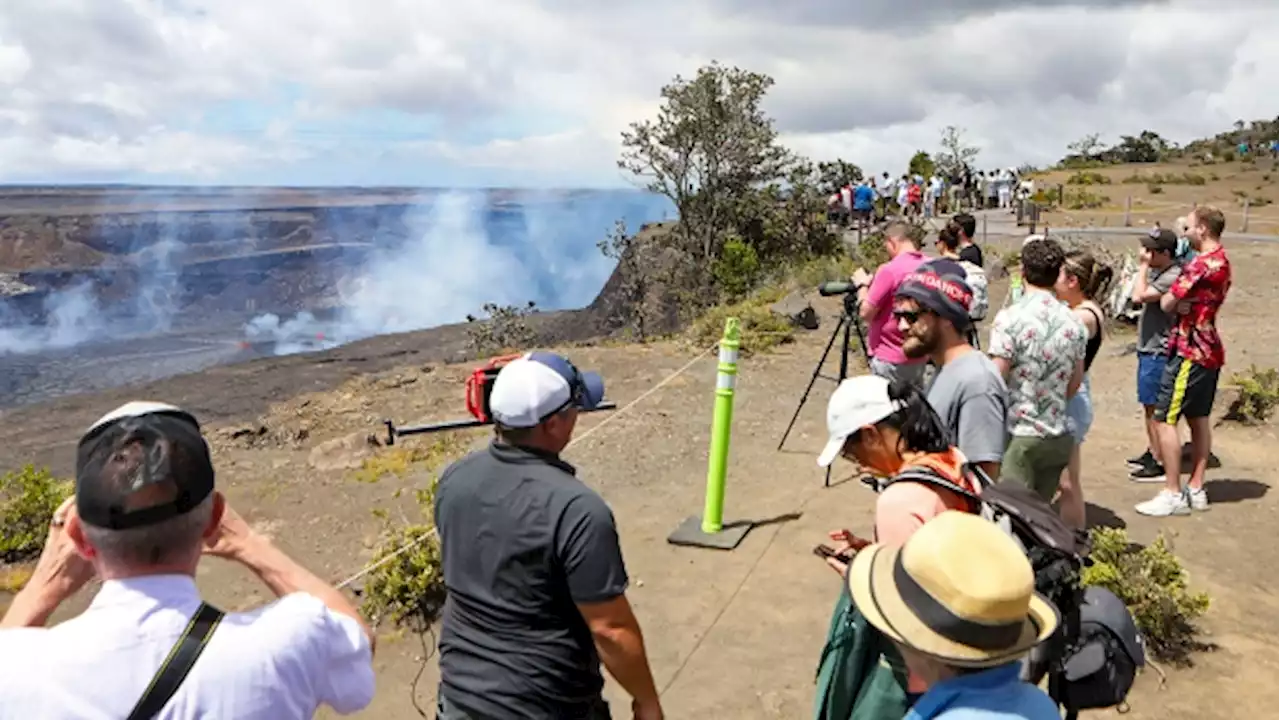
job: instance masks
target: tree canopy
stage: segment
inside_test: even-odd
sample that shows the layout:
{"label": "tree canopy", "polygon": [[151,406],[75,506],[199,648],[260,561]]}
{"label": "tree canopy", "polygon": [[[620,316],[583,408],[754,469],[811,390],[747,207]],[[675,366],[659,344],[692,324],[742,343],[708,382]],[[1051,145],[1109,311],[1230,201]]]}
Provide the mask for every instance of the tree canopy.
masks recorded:
{"label": "tree canopy", "polygon": [[[744,293],[769,269],[793,260],[835,252],[841,245],[826,220],[827,199],[838,187],[861,178],[861,169],[845,160],[815,164],[781,146],[772,119],[762,111],[762,103],[774,81],[767,75],[713,62],[699,69],[692,79],[678,76],[661,90],[662,102],[655,118],[633,122],[623,134],[619,166],[647,189],[671,199],[680,220],[661,240],[668,271],[662,283],[679,289],[684,304],[708,306],[723,297]],[[621,246],[614,241],[609,248],[615,255]]]}

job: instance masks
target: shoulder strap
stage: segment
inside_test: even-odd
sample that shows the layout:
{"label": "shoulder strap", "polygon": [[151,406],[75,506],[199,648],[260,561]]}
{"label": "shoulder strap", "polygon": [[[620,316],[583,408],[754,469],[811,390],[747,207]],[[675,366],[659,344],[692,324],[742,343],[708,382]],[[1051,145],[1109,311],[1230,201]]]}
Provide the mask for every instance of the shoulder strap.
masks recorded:
{"label": "shoulder strap", "polygon": [[[976,504],[981,502],[979,495],[960,485],[926,468],[917,466],[911,466],[904,469],[881,485],[881,490],[897,482],[916,482],[941,488],[952,492],[968,499]],[[969,469],[970,465],[966,465],[965,470]],[[981,487],[981,479],[978,483]]]}
{"label": "shoulder strap", "polygon": [[205,648],[209,639],[224,615],[221,611],[203,602],[162,664],[150,684],[129,715],[127,720],[149,720],[159,713],[176,692]]}

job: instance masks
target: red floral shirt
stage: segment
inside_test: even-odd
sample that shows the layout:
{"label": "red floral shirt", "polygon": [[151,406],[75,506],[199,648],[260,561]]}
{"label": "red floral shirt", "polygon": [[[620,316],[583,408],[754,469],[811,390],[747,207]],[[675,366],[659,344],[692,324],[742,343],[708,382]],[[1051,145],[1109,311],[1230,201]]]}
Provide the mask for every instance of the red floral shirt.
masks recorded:
{"label": "red floral shirt", "polygon": [[1197,256],[1183,268],[1181,273],[1169,292],[1180,301],[1188,301],[1191,306],[1186,314],[1176,315],[1177,323],[1170,336],[1170,352],[1209,369],[1220,369],[1225,363],[1225,350],[1216,325],[1217,314],[1225,300],[1231,284],[1231,267],[1223,247]]}

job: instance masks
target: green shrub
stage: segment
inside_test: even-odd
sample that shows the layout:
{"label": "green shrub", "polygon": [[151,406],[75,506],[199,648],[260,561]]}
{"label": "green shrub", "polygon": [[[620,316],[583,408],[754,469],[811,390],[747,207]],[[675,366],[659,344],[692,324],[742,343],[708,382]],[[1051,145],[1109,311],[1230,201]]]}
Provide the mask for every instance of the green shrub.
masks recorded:
{"label": "green shrub", "polygon": [[1092,552],[1090,556],[1092,564],[1084,569],[1082,579],[1083,584],[1103,587],[1117,595],[1132,612],[1147,648],[1156,659],[1181,665],[1190,664],[1190,653],[1210,647],[1198,639],[1197,620],[1207,612],[1210,602],[1208,594],[1189,592],[1188,574],[1162,534],[1150,545],[1143,547],[1131,543],[1125,530],[1112,528],[1096,528],[1091,531]]}
{"label": "green shrub", "polygon": [[61,504],[72,492],[72,482],[54,477],[47,469],[28,464],[19,470],[5,473],[0,479],[0,562],[19,562],[37,556],[43,549],[53,514]]}
{"label": "green shrub", "polygon": [[796,262],[782,269],[779,274],[779,283],[809,291],[824,283],[831,281],[848,281],[857,266],[851,257],[840,257],[824,256]]}
{"label": "green shrub", "polygon": [[730,317],[736,317],[740,322],[740,351],[744,356],[756,352],[766,351],[794,339],[794,328],[788,319],[771,311],[769,306],[778,299],[776,293],[761,293],[737,303],[717,305],[709,309],[692,323],[687,333],[688,340],[701,349],[716,344],[723,335],[725,321]]}
{"label": "green shrub", "polygon": [[[395,528],[388,523],[373,561],[376,566],[366,577],[362,592],[361,611],[375,626],[387,621],[396,625],[407,625],[419,630],[426,628],[439,616],[446,594],[440,559],[439,541],[431,524],[408,524]],[[434,479],[429,489],[417,491],[417,501],[425,517],[431,517],[435,486]]]}
{"label": "green shrub", "polygon": [[747,243],[738,237],[734,236],[726,240],[712,268],[712,273],[720,290],[728,299],[735,300],[742,298],[756,286],[761,276],[761,263],[755,247]]}
{"label": "green shrub", "polygon": [[1280,401],[1280,375],[1275,368],[1259,369],[1255,366],[1251,365],[1248,371],[1234,374],[1230,382],[1238,388],[1238,394],[1229,407],[1224,419],[1251,425],[1262,424],[1272,415]]}
{"label": "green shrub", "polygon": [[484,304],[482,310],[489,318],[481,319],[467,314],[466,319],[470,326],[466,329],[469,348],[473,353],[480,355],[491,355],[524,350],[535,343],[536,337],[526,318],[536,310],[535,302],[529,301],[526,306],[502,306],[492,303]]}
{"label": "green shrub", "polygon": [[1088,191],[1083,189],[1067,192],[1064,200],[1064,204],[1067,209],[1076,210],[1093,209],[1102,207],[1107,202],[1105,197]]}
{"label": "green shrub", "polygon": [[468,442],[464,435],[452,432],[437,436],[432,442],[423,444],[399,445],[382,449],[375,454],[364,459],[361,465],[353,474],[353,479],[360,482],[371,483],[377,482],[385,477],[404,478],[410,471],[433,472],[465,452]]}
{"label": "green shrub", "polygon": [[1111,184],[1111,178],[1098,172],[1081,171],[1074,173],[1067,178],[1064,184],[1071,185],[1098,185]]}

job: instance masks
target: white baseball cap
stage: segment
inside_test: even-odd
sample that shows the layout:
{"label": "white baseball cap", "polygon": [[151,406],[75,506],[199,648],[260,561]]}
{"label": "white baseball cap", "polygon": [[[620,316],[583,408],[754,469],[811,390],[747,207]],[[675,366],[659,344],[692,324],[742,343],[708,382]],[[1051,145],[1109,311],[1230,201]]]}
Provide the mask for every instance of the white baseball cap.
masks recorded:
{"label": "white baseball cap", "polygon": [[817,462],[820,467],[829,466],[840,453],[847,439],[861,428],[878,423],[903,408],[903,403],[889,398],[889,380],[876,375],[865,375],[843,380],[829,400],[827,411],[827,424],[829,439]]}
{"label": "white baseball cap", "polygon": [[598,406],[604,395],[604,383],[600,375],[593,372],[579,372],[567,359],[550,352],[534,351],[510,362],[502,368],[494,382],[489,401],[490,411],[495,421],[503,426],[511,428],[533,428],[551,415],[572,405],[589,410]]}

